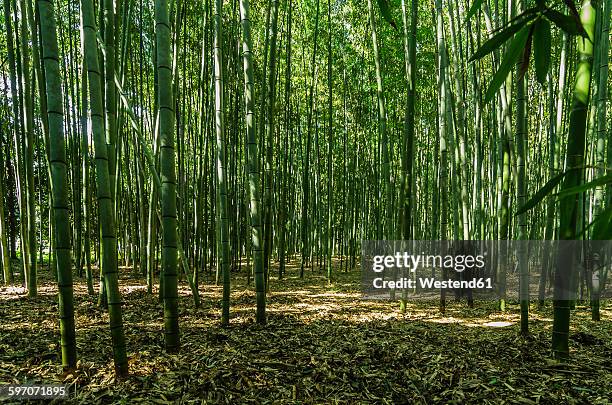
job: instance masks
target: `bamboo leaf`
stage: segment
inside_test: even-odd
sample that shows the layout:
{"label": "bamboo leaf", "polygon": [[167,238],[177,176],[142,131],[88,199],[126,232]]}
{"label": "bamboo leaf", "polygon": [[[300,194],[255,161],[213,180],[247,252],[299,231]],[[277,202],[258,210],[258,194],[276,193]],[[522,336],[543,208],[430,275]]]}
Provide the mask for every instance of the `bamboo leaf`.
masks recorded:
{"label": "bamboo leaf", "polygon": [[595,219],[586,226],[577,234],[577,238],[581,238],[586,235],[588,231],[592,228],[594,228],[593,232],[591,235],[590,240],[609,240],[612,236],[612,223],[610,223],[612,220],[612,206],[610,206],[601,212],[596,219]]}
{"label": "bamboo leaf", "polygon": [[587,183],[582,184],[562,191],[556,194],[560,199],[567,196],[576,194],[599,186],[608,184],[612,183],[612,175],[607,175],[598,178]]}
{"label": "bamboo leaf", "polygon": [[515,36],[509,46],[497,72],[494,76],[487,90],[484,101],[485,104],[491,101],[505,80],[512,68],[516,63],[519,57],[524,50],[530,31],[528,26],[524,26]]}
{"label": "bamboo leaf", "polygon": [[526,45],[525,45],[523,53],[521,65],[519,70],[518,75],[519,80],[523,78],[527,71],[529,66],[532,46],[533,34],[533,26],[532,24],[529,34]]}
{"label": "bamboo leaf", "polygon": [[523,22],[527,22],[537,17],[537,12],[541,12],[541,9],[538,7],[531,7],[533,8],[526,9],[524,12],[513,18],[506,24],[508,25],[512,25],[521,21],[526,20]]}
{"label": "bamboo leaf", "polygon": [[510,26],[503,30],[498,33],[485,42],[470,58],[468,62],[474,61],[483,57],[497,49],[513,35],[522,28],[524,24],[523,23]]}
{"label": "bamboo leaf", "polygon": [[381,13],[383,17],[393,28],[397,30],[397,26],[391,15],[390,8],[389,3],[388,5],[388,0],[377,0],[378,5]]}
{"label": "bamboo leaf", "polygon": [[572,14],[579,18],[579,14],[576,6],[574,1],[572,0],[563,0],[565,4],[569,9]]}
{"label": "bamboo leaf", "polygon": [[591,240],[608,240],[612,238],[612,203],[606,209],[599,213],[596,219],[589,224],[589,227],[593,226],[594,228]]}
{"label": "bamboo leaf", "polygon": [[541,18],[534,23],[534,54],[536,77],[539,83],[545,84],[550,64],[551,48],[551,39],[550,24],[548,20]]}
{"label": "bamboo leaf", "polygon": [[[580,15],[578,11],[574,1],[572,0],[564,0],[565,5],[566,5],[570,12],[571,16],[578,28],[580,30],[584,31],[580,17]],[[586,37],[586,32],[584,32],[584,33]]]}
{"label": "bamboo leaf", "polygon": [[567,33],[574,36],[576,35],[580,35],[588,39],[588,35],[580,23],[573,18],[569,16],[563,14],[555,10],[548,9],[544,11],[544,13],[548,19],[558,27]]}
{"label": "bamboo leaf", "polygon": [[480,47],[470,58],[468,63],[483,57],[497,49],[528,23],[530,21],[535,18],[535,9],[531,9],[526,11],[514,20],[515,21],[497,33],[483,44]]}
{"label": "bamboo leaf", "polygon": [[535,195],[528,200],[525,204],[516,211],[515,216],[524,213],[528,211],[534,207],[542,201],[547,195],[551,193],[554,189],[563,179],[570,171],[576,169],[571,169],[567,171],[560,173],[547,182],[541,189],[537,191]]}
{"label": "bamboo leaf", "polygon": [[476,12],[478,12],[482,4],[482,0],[475,0],[469,10],[465,18],[466,22],[468,20],[476,14]]}

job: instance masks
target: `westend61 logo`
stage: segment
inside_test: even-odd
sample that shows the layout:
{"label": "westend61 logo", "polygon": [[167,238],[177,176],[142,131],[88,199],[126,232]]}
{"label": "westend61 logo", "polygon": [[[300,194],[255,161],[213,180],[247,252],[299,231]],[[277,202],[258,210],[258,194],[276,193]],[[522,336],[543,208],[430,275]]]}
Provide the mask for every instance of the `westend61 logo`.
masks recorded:
{"label": "westend61 logo", "polygon": [[457,296],[488,297],[495,295],[496,287],[494,269],[491,262],[490,247],[482,243],[470,241],[362,241],[362,288],[366,298],[390,298],[396,291],[401,290],[402,295],[417,298],[433,298],[439,295],[441,291],[454,292]]}

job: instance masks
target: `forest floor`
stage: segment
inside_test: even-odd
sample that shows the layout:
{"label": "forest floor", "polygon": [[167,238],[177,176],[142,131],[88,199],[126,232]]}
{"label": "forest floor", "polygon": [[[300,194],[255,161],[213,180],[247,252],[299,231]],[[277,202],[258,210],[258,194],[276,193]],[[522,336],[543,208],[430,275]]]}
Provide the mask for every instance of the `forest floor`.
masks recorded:
{"label": "forest floor", "polygon": [[162,312],[156,295],[147,295],[144,280],[121,278],[124,302],[124,320],[131,376],[117,382],[114,377],[107,314],[99,310],[93,297],[88,296],[83,279],[75,279],[75,302],[79,364],[75,372],[61,374],[57,312],[56,285],[49,279],[41,283],[38,298],[26,298],[21,287],[0,287],[0,383],[68,383],[71,403],[467,403],[509,403],[534,404],[611,403],[612,397],[612,302],[602,302],[601,322],[591,322],[588,306],[580,306],[572,313],[571,360],[562,366],[550,360],[552,313],[550,304],[541,309],[532,306],[529,337],[520,337],[518,305],[510,305],[505,314],[495,311],[493,302],[476,302],[476,308],[468,309],[464,302],[449,302],[445,316],[440,315],[436,302],[410,302],[407,313],[401,314],[396,303],[361,300],[359,270],[336,274],[335,282],[329,286],[322,273],[308,271],[304,280],[297,278],[297,268],[289,266],[287,278],[278,281],[273,271],[267,300],[268,322],[264,327],[254,323],[255,295],[243,276],[233,278],[231,326],[220,327],[220,305],[221,287],[206,283],[200,285],[202,307],[195,309],[186,283],[181,283],[181,353],[172,356],[164,353]]}

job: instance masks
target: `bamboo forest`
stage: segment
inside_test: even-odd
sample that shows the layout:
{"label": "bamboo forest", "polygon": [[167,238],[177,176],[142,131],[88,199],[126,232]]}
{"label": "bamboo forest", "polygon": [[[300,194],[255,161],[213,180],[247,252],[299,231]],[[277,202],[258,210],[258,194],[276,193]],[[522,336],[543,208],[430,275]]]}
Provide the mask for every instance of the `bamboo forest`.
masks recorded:
{"label": "bamboo forest", "polygon": [[612,129],[610,45],[611,0],[2,0],[0,23],[0,403],[235,404],[375,404],[610,404],[612,400]]}

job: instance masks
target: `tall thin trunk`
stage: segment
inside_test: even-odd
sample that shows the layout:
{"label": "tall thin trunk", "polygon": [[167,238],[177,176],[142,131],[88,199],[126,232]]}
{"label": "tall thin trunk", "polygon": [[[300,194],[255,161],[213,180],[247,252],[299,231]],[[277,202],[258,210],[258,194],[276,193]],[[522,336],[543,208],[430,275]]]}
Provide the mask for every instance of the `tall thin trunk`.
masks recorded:
{"label": "tall thin trunk", "polygon": [[214,52],[215,106],[217,153],[216,157],[217,179],[217,185],[216,189],[218,217],[219,221],[216,226],[220,228],[218,244],[220,256],[219,261],[220,268],[223,279],[222,310],[221,322],[223,326],[229,324],[230,306],[229,229],[228,220],[226,172],[224,115],[225,111],[224,100],[223,61],[222,56],[223,52],[222,33],[222,0],[214,0],[213,18],[214,22]]}
{"label": "tall thin trunk", "polygon": [[390,168],[390,160],[389,143],[387,131],[387,114],[383,89],[382,74],[374,14],[371,0],[368,0],[368,5],[370,25],[376,72],[378,111],[378,129],[381,142],[382,165],[381,170],[381,175],[385,188],[385,219],[382,234],[383,238],[389,237],[394,224],[392,223],[393,217],[392,206],[393,192]]}
{"label": "tall thin trunk", "polygon": [[75,369],[77,359],[74,315],[73,292],[70,234],[68,186],[68,168],[63,127],[64,123],[61,79],[60,74],[57,35],[53,2],[46,0],[38,0],[38,7],[42,19],[40,24],[47,96],[47,113],[49,123],[51,174],[54,206],[53,213],[55,219],[54,248],[57,262],[58,276],[60,329],[61,339],[62,364],[65,369]]}
{"label": "tall thin trunk", "polygon": [[179,245],[177,228],[175,144],[174,128],[175,116],[173,90],[172,86],[173,82],[171,44],[171,32],[167,0],[155,0],[157,66],[158,78],[158,94],[160,145],[161,208],[162,222],[162,268],[164,281],[163,286],[164,314],[164,339],[166,351],[170,353],[178,352],[180,348],[177,273],[177,249]]}
{"label": "tall thin trunk", "polygon": [[[578,186],[583,182],[586,128],[590,93],[593,50],[594,28],[596,17],[596,10],[590,0],[584,0],[580,13],[580,19],[584,28],[590,39],[577,37],[578,62],[573,91],[572,106],[570,114],[569,131],[566,154],[566,166],[568,171],[561,187],[561,191]],[[565,359],[569,357],[569,342],[570,308],[572,292],[573,264],[577,258],[575,257],[576,249],[563,249],[557,256],[557,270],[555,274],[555,286],[553,306],[554,310],[554,316],[552,342],[552,350],[556,359]],[[578,230],[577,226],[580,213],[580,194],[574,194],[560,198],[560,211],[559,240],[571,241],[576,239]]]}
{"label": "tall thin trunk", "polygon": [[242,32],[245,96],[245,113],[247,148],[247,154],[249,181],[250,219],[252,230],[251,234],[253,255],[257,308],[256,321],[263,325],[266,321],[265,307],[266,303],[264,272],[264,261],[262,245],[262,227],[259,209],[261,202],[259,193],[260,185],[260,175],[258,161],[258,146],[255,128],[254,97],[254,87],[252,53],[251,29],[249,5],[249,0],[240,0],[240,13]]}
{"label": "tall thin trunk", "polygon": [[[523,58],[521,57],[517,66],[517,73],[520,77],[518,78],[517,87],[516,128],[517,162],[517,203],[519,207],[525,205],[527,187],[526,180],[527,136],[527,120],[526,97],[527,75],[521,75],[520,68],[523,63]],[[529,271],[528,267],[526,245],[522,242],[518,242],[517,250],[519,271],[519,294],[521,318],[521,333],[524,335],[528,334],[529,300]],[[518,238],[520,241],[527,239],[527,214],[523,212],[518,217]]]}
{"label": "tall thin trunk", "polygon": [[[418,0],[411,0],[410,30],[407,23],[405,0],[402,0],[402,17],[404,30],[403,34],[405,66],[405,71],[407,83],[406,108],[404,121],[403,143],[403,152],[401,157],[402,165],[402,171],[400,197],[399,203],[401,222],[400,227],[401,237],[400,239],[409,240],[413,238],[412,232],[413,208],[415,201],[414,197],[413,176],[415,125],[416,83],[416,40],[418,13]],[[400,306],[402,312],[406,311],[407,294],[408,290],[403,288],[403,294]]]}
{"label": "tall thin trunk", "polygon": [[[610,143],[607,135],[606,122],[606,117],[608,66],[608,54],[610,39],[610,15],[612,11],[612,0],[603,0],[600,5],[601,14],[599,18],[601,19],[601,29],[596,52],[599,52],[600,65],[595,67],[598,71],[597,96],[596,104],[597,114],[597,135],[595,155],[596,155],[597,177],[603,177],[606,173],[605,146],[606,140]],[[600,321],[600,297],[602,281],[602,273],[599,267],[594,265],[591,277],[591,312],[592,320],[596,321]],[[596,188],[594,198],[594,221],[598,220],[604,206],[604,188],[603,185]],[[604,252],[598,251],[598,261]]]}
{"label": "tall thin trunk", "polygon": [[90,164],[89,155],[89,133],[90,126],[88,123],[88,115],[89,111],[87,84],[88,79],[84,45],[85,46],[84,29],[81,12],[81,51],[82,57],[81,80],[81,131],[80,150],[82,157],[82,171],[83,197],[81,202],[83,221],[85,223],[84,246],[84,255],[86,270],[86,276],[88,292],[91,296],[95,294],[93,286],[93,278],[90,255],[90,222],[89,217],[90,213],[89,194],[89,168]]}
{"label": "tall thin trunk", "polygon": [[332,192],[333,174],[333,95],[332,62],[332,31],[331,8],[331,0],[328,0],[328,26],[329,24],[328,43],[327,78],[328,82],[328,127],[327,172],[327,208],[326,247],[326,263],[328,282],[332,283],[332,250],[333,246],[332,227],[332,216],[333,196]]}
{"label": "tall thin trunk", "polygon": [[[447,114],[444,112],[447,104],[447,81],[445,80],[447,59],[442,10],[442,0],[436,0],[435,4],[436,10],[436,28],[438,56],[438,119],[439,154],[440,156],[439,173],[440,213],[440,240],[447,240],[448,210],[448,171],[447,167],[448,163],[447,138]],[[441,290],[440,310],[443,314],[445,311],[445,291]]]}
{"label": "tall thin trunk", "polygon": [[316,8],[314,33],[313,52],[311,62],[311,79],[309,93],[309,99],[307,123],[307,131],[306,149],[302,159],[303,163],[302,186],[303,190],[302,195],[301,232],[302,246],[300,272],[300,278],[303,278],[305,265],[308,259],[309,245],[309,226],[310,222],[308,216],[308,207],[310,196],[310,179],[309,175],[310,161],[310,154],[312,138],[312,123],[314,104],[314,96],[316,77],[316,56],[318,43],[317,39],[318,35],[319,16],[320,6],[320,0],[316,0]]}
{"label": "tall thin trunk", "polygon": [[101,269],[104,281],[103,285],[107,295],[115,372],[119,376],[125,376],[128,372],[127,357],[121,307],[122,303],[118,281],[117,243],[109,167],[108,149],[105,138],[101,72],[98,60],[97,43],[97,29],[94,16],[93,0],[81,0],[81,7],[84,35],[86,64],[88,68],[88,80],[91,114],[91,130],[94,143],[96,171],[96,193],[98,202],[100,235],[102,239],[101,248]]}
{"label": "tall thin trunk", "polygon": [[34,171],[34,124],[33,109],[34,95],[32,89],[32,81],[34,74],[30,62],[30,30],[34,30],[36,27],[29,27],[29,20],[25,0],[20,0],[21,24],[21,31],[20,35],[21,45],[22,67],[23,110],[23,114],[25,149],[25,156],[24,168],[25,180],[23,184],[25,191],[27,226],[27,235],[22,236],[27,239],[27,251],[28,269],[27,280],[28,296],[33,297],[37,295],[37,266],[36,243],[36,212],[35,208]]}
{"label": "tall thin trunk", "polygon": [[114,76],[115,76],[115,19],[114,0],[103,0],[104,4],[104,34],[105,56],[104,60],[105,66],[105,72],[104,76],[105,82],[105,91],[104,98],[105,102],[106,134],[106,140],[108,151],[111,194],[113,201],[113,211],[116,211],[117,198],[115,194],[117,178],[116,146],[117,142],[116,137],[117,106],[116,104]]}
{"label": "tall thin trunk", "polygon": [[[20,213],[24,213],[26,209],[24,194],[24,181],[22,156],[19,145],[19,140],[22,136],[21,119],[20,98],[18,94],[18,82],[17,78],[18,72],[17,65],[19,61],[15,54],[19,47],[15,48],[11,12],[11,2],[8,0],[4,0],[4,16],[6,32],[8,61],[9,69],[11,102],[13,113],[13,145],[15,149],[14,156],[15,157],[14,168],[15,186],[19,211]],[[28,275],[29,262],[27,259],[27,242],[25,225],[27,221],[20,221],[20,237],[21,257],[24,271],[26,276]]]}
{"label": "tall thin trunk", "polygon": [[274,120],[276,89],[276,60],[277,40],[278,24],[279,0],[270,0],[270,26],[265,28],[270,30],[269,43],[269,65],[267,82],[266,101],[266,111],[263,115],[264,117],[266,149],[265,168],[266,179],[265,182],[265,190],[264,231],[264,269],[266,281],[266,289],[269,276],[270,259],[272,248],[272,223],[273,175],[272,171],[273,163],[274,125]]}
{"label": "tall thin trunk", "polygon": [[278,248],[279,252],[279,279],[282,278],[285,271],[287,230],[286,228],[287,218],[287,203],[289,175],[288,171],[289,159],[288,155],[289,151],[290,138],[292,134],[291,115],[291,103],[290,99],[292,90],[291,83],[292,74],[291,65],[291,55],[292,49],[291,45],[292,37],[292,0],[288,0],[285,4],[287,5],[287,35],[285,41],[286,46],[285,89],[284,101],[285,105],[285,125],[284,148],[284,155],[282,161],[282,185],[279,206],[280,204],[279,220],[279,244]]}
{"label": "tall thin trunk", "polygon": [[[3,175],[0,175],[0,263],[2,266],[4,282],[5,285],[9,285],[12,281],[12,271],[10,263],[10,255],[8,247],[7,238],[9,231],[6,222],[4,212],[4,198],[5,194],[4,189],[4,182]],[[2,146],[2,142],[0,140],[0,169],[4,170],[4,150]]]}

